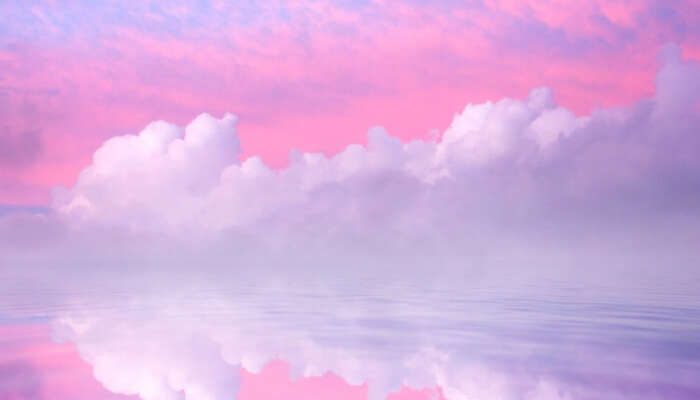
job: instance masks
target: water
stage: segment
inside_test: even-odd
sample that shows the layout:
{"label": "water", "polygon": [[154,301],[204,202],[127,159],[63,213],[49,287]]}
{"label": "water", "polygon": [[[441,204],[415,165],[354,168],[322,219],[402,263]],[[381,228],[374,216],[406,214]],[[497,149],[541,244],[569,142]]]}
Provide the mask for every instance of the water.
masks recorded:
{"label": "water", "polygon": [[[294,376],[319,375],[330,369],[353,384],[369,383],[370,395],[382,398],[402,385],[443,386],[447,398],[695,399],[700,397],[700,297],[698,280],[666,281],[660,278],[645,285],[599,284],[541,278],[500,284],[486,280],[468,284],[449,285],[410,279],[328,279],[293,283],[277,280],[184,286],[179,289],[106,284],[83,290],[36,289],[29,284],[4,291],[0,297],[2,324],[51,324],[55,339],[75,343],[82,356],[98,370],[112,368],[100,364],[118,352],[120,366],[160,364],[142,354],[149,345],[176,354],[184,347],[203,356],[186,354],[176,360],[186,365],[205,363],[240,364],[254,372],[276,356],[291,362]],[[17,338],[0,339],[0,348],[14,346]],[[205,354],[212,345],[217,349],[212,355]]]}

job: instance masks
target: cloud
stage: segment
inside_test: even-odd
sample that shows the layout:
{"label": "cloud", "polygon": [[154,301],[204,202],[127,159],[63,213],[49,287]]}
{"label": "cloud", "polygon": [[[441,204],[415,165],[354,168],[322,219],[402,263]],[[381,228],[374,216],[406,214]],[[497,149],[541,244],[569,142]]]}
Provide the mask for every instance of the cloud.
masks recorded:
{"label": "cloud", "polygon": [[[448,399],[486,398],[569,399],[584,389],[544,368],[523,371],[500,359],[499,348],[523,357],[509,322],[499,321],[499,309],[489,305],[449,302],[489,282],[504,290],[524,290],[530,282],[559,279],[575,283],[613,280],[624,291],[669,265],[666,278],[683,280],[697,272],[700,205],[700,168],[697,103],[698,67],[669,47],[654,96],[629,107],[600,109],[582,118],[555,103],[548,88],[534,89],[525,100],[511,99],[467,105],[437,139],[403,142],[379,126],[368,130],[367,145],[355,144],[332,156],[292,151],[288,168],[272,169],[256,156],[242,160],[235,115],[200,115],[184,128],[161,121],[152,123],[138,134],[114,137],[103,144],[72,187],[56,190],[50,215],[13,215],[0,220],[0,265],[9,266],[11,280],[33,284],[37,313],[60,304],[53,323],[56,339],[72,341],[108,390],[149,399],[213,400],[230,397],[238,390],[237,367],[256,372],[277,356],[290,362],[293,376],[316,376],[331,371],[355,386],[367,381],[370,399],[382,399],[405,384],[418,389],[439,385]],[[546,353],[537,340],[526,336],[524,343]],[[536,314],[532,324],[549,322]],[[611,374],[617,364],[607,358]]]}
{"label": "cloud", "polygon": [[[186,204],[201,198],[217,184],[222,169],[236,159],[238,142],[235,132],[235,116],[228,114],[219,120],[203,113],[188,125],[184,130],[174,125],[159,121],[151,124],[138,135],[116,137],[109,140],[94,153],[92,165],[81,172],[76,186],[68,199],[64,200],[58,195],[58,210],[65,213],[84,212],[89,216],[107,215],[118,209],[134,214],[127,218],[147,222],[151,215],[164,223],[178,222],[193,210],[188,209],[202,204]],[[122,219],[125,215],[116,213],[113,217]]]}
{"label": "cloud", "polygon": [[[414,140],[405,144],[378,126],[368,132],[368,146],[352,145],[330,157],[317,153],[292,152],[290,166],[276,171],[254,156],[239,163],[240,149],[236,131],[236,118],[229,113],[220,120],[203,113],[184,129],[164,122],[154,122],[137,135],[120,136],[106,141],[95,153],[92,164],[80,174],[74,187],[56,193],[54,206],[58,213],[68,217],[149,230],[186,229],[207,230],[246,229],[262,222],[312,225],[375,223],[374,217],[381,216],[385,225],[411,223],[407,219],[441,218],[434,206],[443,201],[460,200],[449,205],[457,212],[513,213],[524,204],[528,212],[545,212],[554,207],[565,213],[575,202],[577,211],[602,207],[685,207],[679,203],[696,197],[698,161],[697,150],[700,141],[696,132],[698,92],[697,65],[681,60],[676,48],[668,48],[665,66],[659,71],[657,95],[628,108],[602,109],[582,118],[555,104],[548,88],[534,89],[526,100],[507,99],[466,106],[437,141]],[[493,201],[503,202],[492,211]]]}

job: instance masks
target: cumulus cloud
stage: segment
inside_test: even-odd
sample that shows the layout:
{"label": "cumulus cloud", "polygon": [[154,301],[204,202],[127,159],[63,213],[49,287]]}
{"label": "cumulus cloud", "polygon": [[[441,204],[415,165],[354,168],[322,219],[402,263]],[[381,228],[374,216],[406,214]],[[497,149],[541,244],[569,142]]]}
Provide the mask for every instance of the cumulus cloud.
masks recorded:
{"label": "cumulus cloud", "polygon": [[[700,157],[698,67],[670,48],[657,79],[657,94],[630,107],[598,110],[583,117],[557,105],[547,87],[533,90],[527,98],[467,105],[438,138],[404,143],[378,126],[369,130],[366,145],[355,144],[334,155],[293,151],[287,168],[272,169],[255,156],[241,161],[235,116],[200,115],[184,128],[161,121],[149,124],[141,133],[112,138],[102,145],[72,187],[57,189],[49,216],[14,215],[0,221],[0,260],[14,281],[31,282],[44,297],[34,301],[63,304],[54,322],[56,338],[76,343],[82,357],[93,365],[96,377],[111,391],[155,399],[215,400],[230,397],[237,391],[237,368],[257,371],[275,356],[291,362],[294,376],[313,376],[332,371],[353,384],[368,383],[371,399],[380,399],[403,385],[419,388],[439,385],[449,400],[477,398],[570,399],[575,397],[545,373],[481,365],[481,359],[497,356],[476,351],[493,348],[499,321],[485,305],[468,310],[490,330],[470,325],[469,347],[454,342],[467,305],[451,306],[450,299],[479,288],[475,282],[488,279],[505,285],[557,275],[571,279],[606,279],[618,265],[628,282],[671,264],[681,278],[697,271],[698,251],[693,245],[700,236]],[[50,282],[60,281],[65,292],[52,290]]]}
{"label": "cumulus cloud", "polygon": [[[351,145],[336,155],[292,152],[289,167],[274,171],[255,156],[239,162],[240,147],[236,134],[236,118],[230,113],[219,119],[203,113],[183,129],[161,121],[152,123],[138,134],[111,138],[96,151],[91,165],[82,172],[73,188],[57,191],[53,204],[57,212],[73,220],[86,220],[150,230],[189,229],[222,230],[278,221],[293,223],[318,219],[297,213],[320,213],[324,218],[345,219],[347,223],[357,222],[375,210],[389,223],[399,223],[402,218],[428,217],[429,209],[414,213],[412,207],[433,207],[441,195],[463,204],[449,204],[462,212],[464,204],[481,209],[497,197],[504,197],[497,212],[510,211],[524,201],[533,211],[554,206],[568,209],[572,201],[584,207],[601,199],[610,205],[677,205],[680,196],[696,196],[699,142],[697,132],[698,74],[696,65],[681,60],[676,48],[668,48],[663,69],[659,72],[656,96],[628,108],[598,110],[582,118],[555,104],[548,88],[535,89],[526,100],[506,99],[493,103],[470,104],[454,118],[439,140],[403,143],[380,127],[369,130],[367,146]],[[381,193],[402,199],[379,199]],[[332,202],[333,209],[318,210]],[[290,222],[292,209],[298,221]]]}

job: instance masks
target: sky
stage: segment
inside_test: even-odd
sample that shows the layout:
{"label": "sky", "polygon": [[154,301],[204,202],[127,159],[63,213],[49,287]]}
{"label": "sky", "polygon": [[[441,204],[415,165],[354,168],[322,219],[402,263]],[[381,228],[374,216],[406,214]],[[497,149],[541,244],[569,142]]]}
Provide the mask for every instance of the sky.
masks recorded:
{"label": "sky", "polygon": [[75,393],[96,399],[193,400],[308,398],[493,400],[694,399],[698,395],[700,303],[700,54],[700,7],[692,1],[408,1],[318,1],[263,2],[107,2],[8,1],[0,3],[0,397],[27,399],[71,398]]}
{"label": "sky", "polygon": [[288,164],[290,149],[335,154],[351,143],[365,143],[366,129],[379,124],[401,140],[420,139],[445,131],[454,115],[467,104],[510,97],[523,99],[534,87],[551,87],[557,102],[577,115],[586,115],[596,108],[626,105],[652,95],[660,47],[674,42],[687,59],[700,59],[698,10],[693,1],[586,1],[582,2],[550,1],[513,2],[497,0],[462,2],[442,0],[427,4],[410,1],[209,2],[149,1],[134,4],[106,1],[5,1],[0,7],[0,120],[0,205],[7,206],[48,206],[53,185],[71,186],[101,143],[113,136],[137,132],[154,119],[183,125],[204,111],[217,116],[229,111],[240,117],[241,159],[256,155],[277,169]]}

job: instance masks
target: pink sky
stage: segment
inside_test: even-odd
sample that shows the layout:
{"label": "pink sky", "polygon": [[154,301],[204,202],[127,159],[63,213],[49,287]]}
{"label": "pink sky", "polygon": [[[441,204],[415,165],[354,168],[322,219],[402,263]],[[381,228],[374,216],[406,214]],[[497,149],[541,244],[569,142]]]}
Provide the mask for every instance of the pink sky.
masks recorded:
{"label": "pink sky", "polygon": [[182,124],[204,111],[218,116],[229,110],[240,117],[239,134],[244,147],[242,157],[259,154],[270,166],[284,166],[290,149],[335,153],[351,143],[363,143],[368,127],[382,125],[393,135],[403,139],[427,137],[433,130],[444,131],[453,116],[467,104],[509,97],[523,98],[534,86],[552,87],[557,102],[579,113],[587,113],[595,107],[627,104],[652,93],[659,48],[670,41],[679,45],[686,58],[699,58],[698,12],[691,2],[630,1],[546,2],[491,1],[468,6],[439,1],[428,7],[392,1],[348,2],[343,4],[292,2],[270,6],[232,7],[215,3],[195,9],[184,4],[125,6],[109,2],[64,6],[42,1],[2,6],[5,21],[0,46],[0,147],[0,204],[48,205],[51,186],[72,184],[99,144],[113,135],[138,132],[149,122],[160,119]]}

